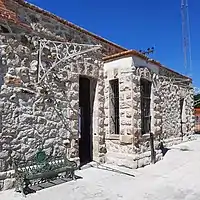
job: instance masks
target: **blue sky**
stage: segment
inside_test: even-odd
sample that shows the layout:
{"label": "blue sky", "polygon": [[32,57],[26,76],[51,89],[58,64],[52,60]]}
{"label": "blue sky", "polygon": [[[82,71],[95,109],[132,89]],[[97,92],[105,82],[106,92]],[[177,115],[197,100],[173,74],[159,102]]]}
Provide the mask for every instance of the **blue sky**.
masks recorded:
{"label": "blue sky", "polygon": [[[70,0],[28,0],[28,1],[84,28],[116,43],[129,49],[143,50],[153,46],[155,47],[155,53],[151,57],[159,61],[166,66],[181,73],[185,73],[182,43],[181,12],[181,0],[122,0],[124,1],[118,0]],[[189,6],[190,25],[191,35],[192,61],[192,77],[195,86],[200,87],[200,37],[200,0],[188,0]]]}

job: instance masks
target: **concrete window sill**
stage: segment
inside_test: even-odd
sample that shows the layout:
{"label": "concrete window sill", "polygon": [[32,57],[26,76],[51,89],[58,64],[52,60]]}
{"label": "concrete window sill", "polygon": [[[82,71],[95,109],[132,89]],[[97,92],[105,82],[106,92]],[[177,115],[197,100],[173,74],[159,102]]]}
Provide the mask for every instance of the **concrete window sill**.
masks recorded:
{"label": "concrete window sill", "polygon": [[150,134],[148,133],[144,134],[143,133],[142,137],[147,139],[150,138]]}
{"label": "concrete window sill", "polygon": [[120,135],[111,134],[107,134],[109,135],[106,135],[106,139],[109,140],[119,140],[120,139]]}

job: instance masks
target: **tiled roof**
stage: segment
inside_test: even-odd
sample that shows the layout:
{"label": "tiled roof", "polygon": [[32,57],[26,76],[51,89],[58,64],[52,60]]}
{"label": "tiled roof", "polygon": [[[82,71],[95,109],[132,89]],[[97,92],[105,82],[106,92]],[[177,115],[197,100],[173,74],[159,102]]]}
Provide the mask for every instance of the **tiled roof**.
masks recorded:
{"label": "tiled roof", "polygon": [[0,0],[0,18],[6,19],[11,21],[16,22],[17,21],[16,14],[10,10],[6,8],[5,4],[5,0]]}
{"label": "tiled roof", "polygon": [[27,29],[31,30],[31,28],[27,25],[23,23],[20,22],[17,17],[15,12],[11,11],[8,7],[7,9],[6,3],[6,0],[0,0],[0,19],[7,20],[12,23],[18,24],[18,25]]}
{"label": "tiled roof", "polygon": [[167,70],[171,71],[171,72],[183,77],[191,80],[192,79],[188,77],[183,75],[168,68],[164,66],[159,62],[155,60],[150,59],[150,58],[143,54],[135,50],[127,50],[129,51],[124,51],[116,54],[104,57],[103,60],[104,62],[108,62],[121,58],[133,56],[137,56],[138,57],[149,62],[150,63],[154,64],[162,68],[165,68]]}
{"label": "tiled roof", "polygon": [[106,62],[108,62],[119,58],[132,56],[134,55],[139,57],[143,59],[147,59],[148,58],[144,55],[135,50],[129,50],[125,51],[112,55],[104,57],[103,60]]}

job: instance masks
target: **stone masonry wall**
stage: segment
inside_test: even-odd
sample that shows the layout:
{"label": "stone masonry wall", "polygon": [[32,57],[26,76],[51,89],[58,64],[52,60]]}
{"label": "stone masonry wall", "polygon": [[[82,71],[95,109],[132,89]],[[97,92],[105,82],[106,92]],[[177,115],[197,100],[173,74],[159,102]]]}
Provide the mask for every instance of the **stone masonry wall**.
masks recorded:
{"label": "stone masonry wall", "polygon": [[[166,145],[171,145],[174,143],[179,143],[193,133],[194,124],[193,115],[193,90],[188,88],[184,88],[180,86],[176,85],[170,84],[170,82],[163,79],[160,83],[159,89],[154,91],[155,102],[154,106],[155,116],[155,125],[154,123],[155,130],[155,134],[160,138],[158,139],[166,142]],[[180,116],[181,109],[180,106],[180,99],[184,99],[183,107],[182,112],[182,116]],[[181,117],[183,123],[182,125],[183,129],[183,133],[181,133]]]}
{"label": "stone masonry wall", "polygon": [[[78,104],[79,75],[86,76],[91,79],[92,84],[91,89],[91,105],[93,109],[91,114],[93,117],[91,131],[93,135],[93,156],[95,160],[103,162],[106,151],[105,144],[104,117],[104,89],[102,55],[108,55],[120,52],[126,49],[105,40],[51,14],[25,2],[20,1],[7,0],[5,5],[7,10],[11,10],[16,15],[18,23],[2,20],[0,25],[4,27],[0,31],[0,82],[1,86],[0,97],[0,139],[0,180],[5,179],[4,184],[4,190],[12,186],[13,182],[12,175],[8,172],[12,167],[11,158],[19,158],[24,157],[28,159],[32,157],[38,147],[42,145],[48,154],[62,154],[66,152],[66,148],[68,148],[69,157],[78,160]],[[44,48],[44,53],[42,63],[44,69],[38,72],[38,65],[39,41],[44,40],[72,42],[82,44],[98,44],[102,45],[101,50],[97,52],[86,54],[82,57],[77,57],[61,63],[39,84],[37,84],[38,76],[42,77],[45,70],[50,67],[55,59],[55,52],[51,52],[49,48]],[[65,51],[61,44],[59,51],[64,53]]]}
{"label": "stone masonry wall", "polygon": [[[100,53],[96,52],[88,55],[90,59],[85,54],[84,58],[80,56],[61,63],[50,72],[47,75],[41,83],[37,84],[38,77],[44,75],[45,70],[49,69],[55,58],[55,53],[50,45],[43,49],[42,59],[43,69],[38,73],[38,54],[40,37],[29,35],[18,35],[15,34],[6,36],[0,35],[1,55],[0,63],[1,77],[0,106],[1,117],[0,136],[0,172],[0,179],[6,179],[5,171],[12,169],[12,158],[22,158],[31,159],[38,148],[42,145],[47,154],[57,155],[66,153],[66,148],[68,148],[68,156],[78,161],[78,120],[79,98],[79,75],[83,75],[88,77],[92,80],[96,80],[97,85],[94,89],[93,97],[91,97],[97,106],[94,111],[98,120],[98,126],[93,126],[93,130],[99,137],[103,141],[104,134],[103,128],[104,124],[103,118],[104,112],[104,93],[103,70]],[[98,143],[96,157],[103,156],[105,151],[103,142]],[[64,47],[60,46],[60,52],[66,52]]]}
{"label": "stone masonry wall", "polygon": [[[157,74],[153,73],[147,68],[136,68],[127,65],[126,61],[117,63],[117,61],[112,65],[108,65],[105,70],[105,110],[106,118],[105,122],[106,132],[107,162],[132,168],[136,168],[150,164],[151,160],[150,145],[150,139],[149,134],[141,135],[141,120],[140,89],[140,78],[142,77],[152,81],[151,108],[151,114],[152,118],[151,123],[151,130],[154,135],[154,142],[156,154],[156,160],[160,160],[162,156],[161,152],[158,148],[158,144],[162,141],[166,147],[189,139],[193,132],[193,113],[192,109],[193,101],[193,91],[188,86],[184,87],[171,82],[166,79],[164,80]],[[110,121],[109,108],[109,80],[114,78],[119,78],[119,84],[120,92],[119,96],[120,100],[120,135],[110,134],[109,119]],[[184,102],[182,118],[183,124],[183,135],[181,132],[180,99],[184,98]]]}
{"label": "stone masonry wall", "polygon": [[28,27],[35,32],[40,34],[40,37],[42,34],[47,35],[57,40],[64,40],[68,42],[80,43],[87,44],[98,44],[102,45],[102,53],[105,55],[110,55],[124,51],[125,49],[115,44],[105,40],[100,37],[99,37],[94,34],[92,34],[77,26],[54,15],[35,6],[21,0],[15,1],[11,0],[7,0],[9,1],[6,1],[6,6],[17,14],[18,20],[26,26]]}

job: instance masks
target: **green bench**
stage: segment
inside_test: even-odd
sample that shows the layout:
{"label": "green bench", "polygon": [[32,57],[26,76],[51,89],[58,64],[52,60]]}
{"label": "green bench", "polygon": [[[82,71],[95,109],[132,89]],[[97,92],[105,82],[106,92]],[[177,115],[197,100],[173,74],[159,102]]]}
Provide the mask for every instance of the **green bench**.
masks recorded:
{"label": "green bench", "polygon": [[64,173],[64,177],[69,178],[73,180],[77,180],[74,172],[78,169],[77,163],[75,161],[71,161],[66,158],[66,156],[61,156],[57,157],[47,156],[45,152],[41,149],[39,149],[35,156],[33,160],[26,161],[24,160],[19,161],[17,160],[13,160],[16,182],[15,186],[15,190],[24,194],[25,195],[31,192],[32,190],[28,186],[44,182],[50,181],[58,177],[62,173]]}

